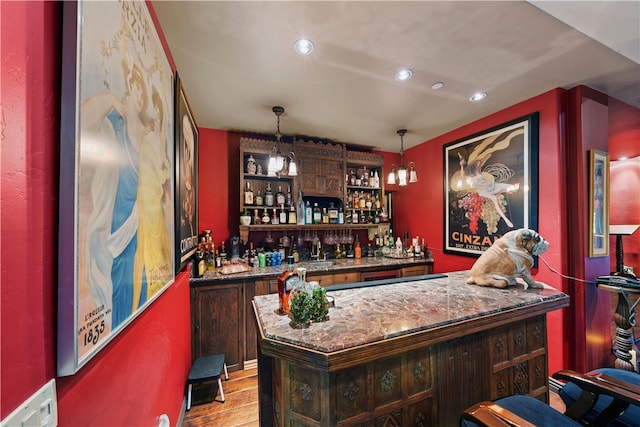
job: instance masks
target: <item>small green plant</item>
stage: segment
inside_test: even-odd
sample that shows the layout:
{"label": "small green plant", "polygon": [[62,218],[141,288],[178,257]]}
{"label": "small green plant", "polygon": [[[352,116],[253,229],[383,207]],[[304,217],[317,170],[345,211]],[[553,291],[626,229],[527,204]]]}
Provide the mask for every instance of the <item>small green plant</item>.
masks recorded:
{"label": "small green plant", "polygon": [[311,310],[311,320],[315,322],[319,322],[325,320],[328,314],[329,309],[328,305],[328,301],[326,295],[326,291],[323,287],[318,287],[313,289],[313,293]]}
{"label": "small green plant", "polygon": [[297,326],[299,327],[308,325],[312,318],[312,299],[306,292],[299,290],[293,290],[290,299],[290,312],[289,317],[291,318],[293,326]]}

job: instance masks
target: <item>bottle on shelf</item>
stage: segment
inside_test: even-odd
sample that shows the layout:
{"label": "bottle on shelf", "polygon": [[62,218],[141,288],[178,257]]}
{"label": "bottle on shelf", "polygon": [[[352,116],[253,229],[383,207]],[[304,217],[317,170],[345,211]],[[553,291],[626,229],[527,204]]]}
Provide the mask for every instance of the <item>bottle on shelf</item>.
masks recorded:
{"label": "bottle on shelf", "polygon": [[333,224],[338,224],[338,214],[339,212],[337,208],[335,208],[334,203],[330,201],[330,206],[328,210],[328,223]]}
{"label": "bottle on shelf", "polygon": [[362,254],[362,250],[361,245],[359,240],[359,236],[356,232],[355,236],[354,245],[354,255],[356,259],[360,259]]}
{"label": "bottle on shelf", "polygon": [[344,212],[342,207],[341,206],[338,210],[338,224],[344,224],[345,219],[344,218]]}
{"label": "bottle on shelf", "polygon": [[251,184],[248,180],[246,183],[246,187],[244,191],[244,204],[249,206],[254,204],[254,194],[252,189],[251,188]]}
{"label": "bottle on shelf", "polygon": [[354,209],[351,216],[352,218],[352,224],[358,224],[359,222],[359,217],[358,212]]}
{"label": "bottle on shelf", "polygon": [[305,215],[304,213],[305,220],[305,224],[313,224],[313,212],[311,207],[309,201],[307,201],[305,207]]}
{"label": "bottle on shelf", "polygon": [[275,314],[284,315],[289,315],[289,297],[292,290],[299,285],[300,279],[299,272],[294,267],[294,257],[289,255],[288,260],[288,269],[278,276],[278,296],[279,306]]}
{"label": "bottle on shelf", "polygon": [[288,224],[297,224],[297,214],[296,210],[292,204],[289,208],[288,217]]}
{"label": "bottle on shelf", "polygon": [[271,224],[274,225],[279,225],[279,215],[278,215],[275,207],[274,206],[271,220]]}
{"label": "bottle on shelf", "polygon": [[202,249],[198,246],[194,255],[194,265],[193,274],[195,278],[199,278],[203,276],[207,268],[205,258]]}
{"label": "bottle on shelf", "polygon": [[277,207],[285,204],[286,198],[285,194],[282,191],[282,187],[280,186],[278,186],[278,190],[275,195]]}
{"label": "bottle on shelf", "polygon": [[305,207],[302,192],[303,191],[299,190],[298,198],[296,206],[297,225],[304,225],[305,223]]}
{"label": "bottle on shelf", "polygon": [[219,256],[223,265],[226,260],[227,260],[227,253],[224,240],[223,242],[222,240],[221,246],[219,252]]}
{"label": "bottle on shelf", "polygon": [[267,207],[271,207],[273,206],[275,201],[273,193],[271,189],[271,185],[270,182],[267,182],[267,186],[264,197],[264,203]]}
{"label": "bottle on shelf", "polygon": [[288,220],[288,215],[286,210],[285,209],[284,204],[281,204],[281,209],[279,215],[279,223],[282,224],[287,224]]}
{"label": "bottle on shelf", "polygon": [[367,166],[363,166],[362,185],[366,187],[370,186],[369,185],[369,172],[366,167]]}
{"label": "bottle on shelf", "polygon": [[321,224],[322,218],[322,214],[320,209],[317,203],[314,203],[313,212],[312,224]]}
{"label": "bottle on shelf", "polygon": [[262,224],[266,224],[265,225],[270,223],[270,218],[268,214],[266,207],[264,210],[263,208],[263,213],[261,221],[262,221]]}
{"label": "bottle on shelf", "polygon": [[293,206],[293,198],[291,192],[291,186],[289,183],[287,192],[285,196],[285,205],[286,207],[290,207]]}
{"label": "bottle on shelf", "polygon": [[264,200],[260,190],[258,190],[256,195],[255,198],[255,205],[258,206],[263,206],[264,204]]}
{"label": "bottle on shelf", "polygon": [[329,224],[329,215],[326,207],[323,207],[322,210],[321,223],[324,224]]}
{"label": "bottle on shelf", "polygon": [[262,220],[259,214],[258,209],[255,209],[254,208],[252,221],[254,225],[260,225]]}

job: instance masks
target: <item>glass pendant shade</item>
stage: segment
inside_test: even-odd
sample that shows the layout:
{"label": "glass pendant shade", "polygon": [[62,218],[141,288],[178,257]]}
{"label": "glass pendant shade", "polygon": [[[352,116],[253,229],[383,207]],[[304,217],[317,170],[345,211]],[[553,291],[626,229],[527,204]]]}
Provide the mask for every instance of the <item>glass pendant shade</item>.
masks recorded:
{"label": "glass pendant shade", "polygon": [[401,186],[406,186],[407,184],[407,171],[406,167],[402,166],[401,165],[397,172],[398,178],[398,185]]}
{"label": "glass pendant shade", "polygon": [[410,169],[409,176],[409,183],[414,183],[418,182],[417,173],[414,168],[415,164],[412,162],[410,162],[409,165]]}
{"label": "glass pendant shade", "polygon": [[296,176],[298,175],[297,170],[297,165],[294,159],[294,154],[295,153],[291,152],[289,165],[288,168],[288,175],[291,176]]}
{"label": "glass pendant shade", "polygon": [[392,165],[392,169],[387,178],[387,179],[386,183],[389,185],[395,185],[396,183],[396,172],[395,165]]}

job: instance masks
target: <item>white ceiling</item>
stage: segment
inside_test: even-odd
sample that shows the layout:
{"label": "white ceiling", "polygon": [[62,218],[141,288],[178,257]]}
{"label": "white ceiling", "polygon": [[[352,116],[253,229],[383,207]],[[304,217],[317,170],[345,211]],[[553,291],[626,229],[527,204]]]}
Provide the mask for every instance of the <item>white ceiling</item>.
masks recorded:
{"label": "white ceiling", "polygon": [[[166,37],[199,127],[274,134],[276,119],[270,108],[280,104],[287,110],[281,119],[281,132],[286,135],[303,135],[398,152],[400,143],[395,130],[406,127],[405,149],[557,87],[569,89],[583,83],[640,109],[640,1],[556,1],[552,2],[498,1],[408,1],[316,1],[152,1]],[[293,52],[293,42],[302,35],[314,40],[315,48],[311,56],[302,57]],[[404,66],[411,68],[415,76],[407,82],[394,81],[395,71]],[[477,104],[467,100],[476,91],[488,92],[488,97]],[[446,83],[441,90],[432,90],[432,84],[439,81]]]}

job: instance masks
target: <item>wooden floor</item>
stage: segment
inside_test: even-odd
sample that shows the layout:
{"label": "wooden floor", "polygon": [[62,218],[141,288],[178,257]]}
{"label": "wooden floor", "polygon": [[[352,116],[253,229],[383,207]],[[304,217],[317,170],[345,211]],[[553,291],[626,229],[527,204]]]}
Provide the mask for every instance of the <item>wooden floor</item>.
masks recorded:
{"label": "wooden floor", "polygon": [[[247,427],[259,427],[259,418],[257,372],[256,368],[247,370],[232,372],[228,381],[223,381],[223,388],[225,396],[225,402],[221,404],[219,393],[215,401],[211,401],[211,397],[217,390],[217,383],[206,384],[200,387],[194,387],[193,396],[193,404],[191,410],[186,412],[182,427],[202,427],[207,426],[234,427],[238,426]],[[561,412],[564,412],[564,405],[558,394],[551,392],[550,397],[550,405]]]}
{"label": "wooden floor", "polygon": [[225,381],[223,376],[223,389],[225,397],[225,402],[221,403],[219,392],[216,396],[216,401],[211,401],[213,394],[217,392],[217,382],[204,384],[193,388],[193,403],[191,409],[185,413],[182,427],[202,427],[206,426],[233,427],[239,426],[246,427],[259,427],[258,385],[256,368],[247,370],[242,370],[229,373],[229,380]]}

